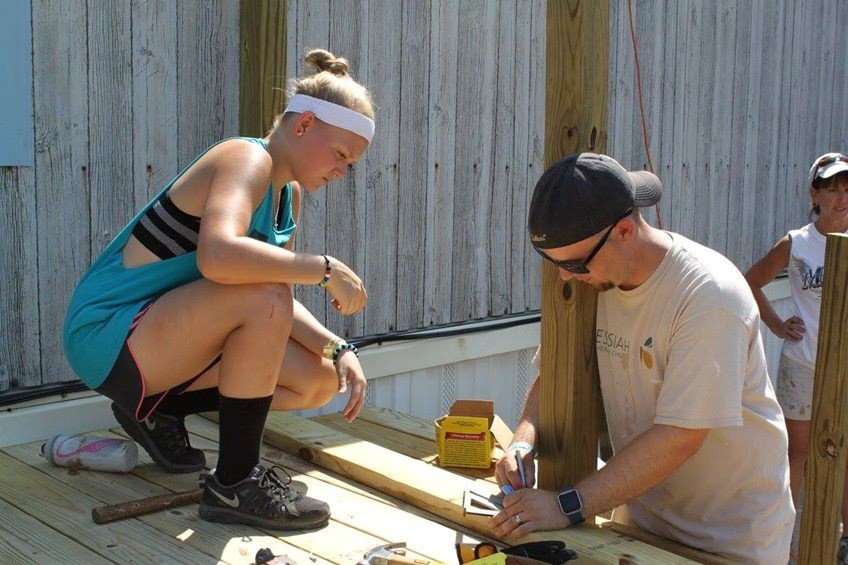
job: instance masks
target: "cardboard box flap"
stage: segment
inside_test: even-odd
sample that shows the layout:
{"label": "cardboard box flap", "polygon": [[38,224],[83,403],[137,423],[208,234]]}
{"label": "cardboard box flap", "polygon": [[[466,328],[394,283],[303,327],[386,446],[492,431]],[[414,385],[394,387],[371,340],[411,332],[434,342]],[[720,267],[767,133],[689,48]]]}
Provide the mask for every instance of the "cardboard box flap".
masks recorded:
{"label": "cardboard box flap", "polygon": [[496,442],[505,452],[512,442],[513,437],[513,433],[505,422],[499,417],[499,416],[495,415],[491,423],[490,428]]}
{"label": "cardboard box flap", "polygon": [[490,400],[457,400],[452,403],[449,415],[454,416],[476,417],[487,418],[491,426],[494,416],[494,401]]}

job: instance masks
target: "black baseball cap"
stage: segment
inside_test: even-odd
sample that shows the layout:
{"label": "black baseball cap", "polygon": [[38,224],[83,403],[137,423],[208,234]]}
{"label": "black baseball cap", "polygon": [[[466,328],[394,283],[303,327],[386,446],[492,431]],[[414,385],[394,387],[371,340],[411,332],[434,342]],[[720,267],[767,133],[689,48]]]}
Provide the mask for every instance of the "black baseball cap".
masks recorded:
{"label": "black baseball cap", "polygon": [[660,200],[663,186],[657,176],[647,171],[629,172],[610,156],[591,153],[577,153],[564,158],[546,170],[536,184],[530,206],[528,229],[532,245],[542,249],[557,248],[577,243],[612,225],[629,211],[635,208],[652,206]]}

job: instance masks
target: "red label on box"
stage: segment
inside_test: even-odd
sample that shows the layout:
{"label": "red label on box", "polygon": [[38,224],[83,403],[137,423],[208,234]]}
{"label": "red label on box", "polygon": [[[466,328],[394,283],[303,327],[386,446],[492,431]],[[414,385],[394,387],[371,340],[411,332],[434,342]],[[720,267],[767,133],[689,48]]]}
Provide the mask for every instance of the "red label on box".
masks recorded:
{"label": "red label on box", "polygon": [[485,438],[485,433],[473,434],[453,432],[446,432],[445,436],[446,439],[469,440],[483,441]]}

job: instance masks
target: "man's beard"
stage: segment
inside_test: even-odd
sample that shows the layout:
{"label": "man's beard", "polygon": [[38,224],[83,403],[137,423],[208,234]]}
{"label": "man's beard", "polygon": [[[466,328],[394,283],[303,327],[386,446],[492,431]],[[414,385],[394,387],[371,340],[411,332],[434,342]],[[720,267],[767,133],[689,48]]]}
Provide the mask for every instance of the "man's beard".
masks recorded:
{"label": "man's beard", "polygon": [[615,284],[609,281],[604,281],[596,283],[589,283],[592,288],[599,292],[605,292],[615,287]]}

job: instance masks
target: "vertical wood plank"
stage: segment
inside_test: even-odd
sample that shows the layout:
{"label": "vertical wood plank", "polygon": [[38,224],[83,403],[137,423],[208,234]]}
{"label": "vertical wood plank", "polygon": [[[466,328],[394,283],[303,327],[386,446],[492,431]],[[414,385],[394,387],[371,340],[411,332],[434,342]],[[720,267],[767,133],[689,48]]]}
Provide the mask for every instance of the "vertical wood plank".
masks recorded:
{"label": "vertical wood plank", "polygon": [[[596,305],[596,293],[586,286],[560,280],[552,264],[545,263],[542,275],[541,396],[539,463],[539,483],[541,488],[557,489],[573,483],[596,469],[600,397],[594,333]],[[605,151],[607,115],[607,81],[609,34],[609,4],[605,2],[557,1],[548,1],[547,54],[548,65],[545,161],[548,167],[561,157],[579,150]]]}
{"label": "vertical wood plank", "polygon": [[240,105],[240,135],[262,137],[268,132],[276,115],[282,111],[284,102],[286,59],[286,0],[240,0],[240,70],[239,83]]}
{"label": "vertical wood plank", "polygon": [[126,125],[133,123],[132,106],[133,77],[131,42],[124,40],[132,34],[131,9],[130,4],[112,4],[95,6],[90,4],[88,11],[88,36],[89,62],[88,66],[90,179],[90,208],[92,212],[90,232],[91,257],[96,257],[123,227],[131,216],[134,207],[133,128]]}
{"label": "vertical wood plank", "polygon": [[736,20],[736,42],[734,66],[734,91],[740,94],[733,97],[731,144],[729,165],[728,226],[734,226],[735,233],[728,236],[726,255],[744,271],[753,264],[753,239],[742,235],[752,232],[755,201],[755,187],[757,182],[754,173],[757,157],[756,136],[750,134],[759,128],[758,118],[760,105],[759,86],[762,74],[763,18],[752,18],[752,3],[739,4]]}
{"label": "vertical wood plank", "polygon": [[423,325],[443,324],[451,319],[452,303],[453,257],[451,250],[455,236],[453,223],[454,211],[453,195],[455,186],[454,155],[456,148],[456,102],[458,87],[458,60],[456,54],[459,34],[458,25],[458,0],[431,3],[431,16],[430,43],[432,50],[429,77],[428,136],[425,239],[424,246],[425,276],[428,283],[424,290]]}
{"label": "vertical wood plank", "polygon": [[34,386],[42,383],[40,341],[38,263],[37,247],[38,216],[36,212],[36,194],[33,167],[0,167],[0,217],[4,220],[5,234],[0,240],[0,259],[3,265],[3,275],[0,279],[0,391],[23,386]]}
{"label": "vertical wood plank", "polygon": [[733,148],[733,113],[735,93],[744,91],[737,89],[732,71],[735,61],[737,11],[735,3],[721,3],[716,5],[714,16],[715,27],[712,36],[715,48],[713,89],[709,103],[714,107],[710,128],[713,133],[713,142],[709,144],[710,177],[708,187],[708,207],[706,215],[709,233],[705,241],[713,249],[727,249],[729,240],[739,237],[737,224],[729,224],[728,194],[732,192],[729,186],[730,182],[730,159]]}
{"label": "vertical wood plank", "polygon": [[[364,278],[365,261],[366,222],[361,220],[366,217],[366,162],[370,154],[370,150],[345,178],[334,182],[330,191],[326,193],[327,213],[326,222],[327,252],[343,261]],[[330,29],[329,34],[329,45],[334,53],[349,60],[353,77],[368,87],[368,70],[369,3],[334,0],[329,6]],[[364,324],[365,314],[361,313],[351,316],[342,316],[328,306],[326,322],[328,328],[342,336],[347,337],[366,334]],[[369,280],[365,280],[366,287],[372,300],[382,299],[375,296]],[[382,120],[382,111],[378,104],[376,119],[378,123]],[[376,137],[373,144],[378,144],[383,141]]]}
{"label": "vertical wood plank", "polygon": [[239,7],[238,0],[210,0],[206,2],[177,2],[178,45],[177,50],[178,65],[177,86],[179,94],[178,103],[178,153],[180,166],[186,165],[202,150],[220,139],[237,134],[239,125],[239,84],[238,43]]}
{"label": "vertical wood plank", "polygon": [[[33,52],[33,92],[38,93],[34,101],[36,151],[35,172],[36,214],[45,219],[37,225],[39,316],[41,338],[42,382],[55,382],[74,378],[63,355],[60,321],[64,319],[66,308],[75,285],[91,262],[88,130],[88,50],[86,40],[86,3],[82,0],[56,3],[45,0],[33,0],[33,37],[38,47]],[[64,30],[77,30],[69,34]]]}
{"label": "vertical wood plank", "polygon": [[514,18],[513,82],[514,122],[513,120],[511,177],[512,181],[512,190],[508,193],[506,203],[508,207],[504,237],[508,238],[509,246],[508,268],[509,274],[508,295],[509,311],[519,312],[530,308],[525,299],[525,285],[536,285],[536,280],[526,278],[524,267],[528,245],[526,230],[526,204],[527,194],[532,191],[536,179],[528,179],[527,171],[529,166],[531,121],[534,115],[531,106],[531,96],[530,70],[537,53],[531,53],[533,0],[517,0]]}
{"label": "vertical wood plank", "polygon": [[480,58],[473,74],[466,75],[460,66],[460,76],[464,83],[456,101],[456,123],[458,132],[469,132],[458,140],[455,163],[454,228],[453,263],[456,267],[452,273],[452,287],[451,320],[456,321],[480,318],[487,315],[489,300],[489,256],[484,245],[490,225],[491,205],[492,141],[494,122],[495,61],[497,56],[497,5],[493,2],[460,2],[459,17],[465,28],[459,37],[457,57],[470,53],[481,53],[494,55]]}
{"label": "vertical wood plank", "polygon": [[[526,175],[527,179],[524,206],[525,210],[523,215],[525,228],[533,189],[544,170],[546,150],[547,107],[546,103],[547,65],[547,0],[536,0],[532,5],[531,34],[531,44],[532,62],[530,74],[531,94],[532,92],[530,128],[528,144],[530,148],[529,160]],[[524,272],[526,281],[536,281],[543,261],[535,252],[526,249],[525,254]],[[525,284],[525,303],[528,308],[541,308],[541,284]]]}
{"label": "vertical wood plank", "polygon": [[177,4],[166,0],[150,0],[146,2],[132,2],[132,115],[134,211],[139,210],[178,172],[177,137],[177,44]]}
{"label": "vertical wood plank", "polygon": [[421,306],[424,302],[425,268],[422,253],[422,246],[426,223],[426,206],[422,205],[422,195],[427,189],[428,165],[423,156],[428,154],[428,138],[423,133],[428,127],[429,74],[430,48],[428,31],[431,25],[429,5],[419,2],[404,2],[402,10],[402,35],[400,57],[400,126],[399,133],[400,147],[398,164],[400,181],[397,187],[398,216],[396,285],[397,289],[395,329],[402,330],[424,326]]}
{"label": "vertical wood plank", "polygon": [[367,333],[380,333],[395,330],[396,306],[401,289],[397,288],[398,270],[397,260],[398,246],[398,193],[400,186],[399,170],[401,67],[401,37],[403,5],[397,1],[372,5],[373,15],[370,24],[370,37],[380,40],[366,43],[368,56],[368,78],[372,95],[380,109],[380,119],[376,125],[375,139],[380,140],[370,148],[365,162],[366,174],[365,195],[366,199],[365,222],[378,229],[368,230],[365,243],[365,263],[364,278],[372,296],[377,298],[370,301],[365,311],[365,327]]}
{"label": "vertical wood plank", "polygon": [[805,484],[805,495],[798,563],[831,563],[836,560],[846,459],[846,442],[848,438],[848,411],[844,401],[848,396],[848,287],[843,283],[848,277],[848,236],[828,233],[827,237],[820,331],[816,360],[810,444]]}
{"label": "vertical wood plank", "polygon": [[756,148],[756,158],[752,165],[753,172],[752,185],[759,213],[754,215],[752,222],[753,230],[753,252],[752,261],[766,253],[788,226],[775,224],[775,211],[778,201],[781,163],[784,157],[782,137],[786,120],[781,108],[784,91],[783,69],[785,65],[787,45],[786,34],[787,5],[791,3],[784,0],[774,8],[765,0],[756,4],[754,19],[762,19],[763,30],[777,29],[784,30],[783,35],[764,32],[761,63],[762,69],[774,69],[768,73],[763,73],[759,85],[753,85],[759,98],[758,129],[748,134]]}
{"label": "vertical wood plank", "polygon": [[[287,51],[291,50],[291,57],[287,56],[288,64],[288,76],[293,78],[312,75],[315,70],[304,63],[305,53],[314,48],[329,48],[329,20],[330,4],[328,0],[302,1],[291,7],[291,11],[296,20],[289,28],[296,32],[289,37],[294,40],[294,45],[289,44]],[[312,193],[304,191],[301,203],[301,213],[298,224],[295,245],[298,251],[315,254],[327,252],[327,193],[340,187],[340,181],[333,181],[324,188]],[[326,321],[328,297],[322,287],[298,285],[294,288],[295,297],[321,321]],[[371,291],[368,280],[364,280],[366,287]],[[343,262],[347,262],[344,257],[339,257]]]}
{"label": "vertical wood plank", "polygon": [[[516,107],[515,82],[516,2],[502,2],[498,7],[498,32],[496,40],[497,51],[495,75],[496,79],[493,137],[493,161],[489,184],[491,195],[491,216],[488,223],[485,243],[489,258],[489,300],[487,316],[498,316],[510,311],[510,285],[513,278],[513,245],[509,238],[512,233],[512,195],[518,188],[515,183],[515,141]],[[526,235],[520,235],[520,244],[526,244]],[[518,276],[523,279],[523,272]],[[516,218],[522,224],[521,218]]]}

